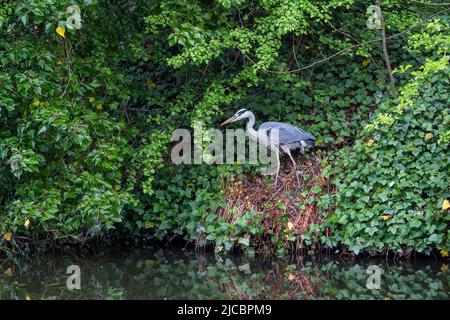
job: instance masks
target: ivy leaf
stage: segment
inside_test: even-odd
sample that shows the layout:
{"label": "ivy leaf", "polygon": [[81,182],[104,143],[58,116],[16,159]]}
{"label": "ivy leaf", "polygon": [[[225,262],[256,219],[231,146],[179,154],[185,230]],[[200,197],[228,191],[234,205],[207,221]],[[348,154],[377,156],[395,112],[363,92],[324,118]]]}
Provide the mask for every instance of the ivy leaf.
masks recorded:
{"label": "ivy leaf", "polygon": [[56,33],[62,37],[65,38],[65,29],[63,27],[59,26],[56,29]]}
{"label": "ivy leaf", "polygon": [[28,22],[28,14],[26,14],[20,17],[21,22],[25,25],[23,26],[26,26]]}
{"label": "ivy leaf", "polygon": [[365,68],[371,61],[371,60],[372,59],[369,58],[365,59],[362,63],[362,64]]}
{"label": "ivy leaf", "polygon": [[442,211],[444,211],[450,208],[450,201],[447,199],[445,199],[442,204]]}
{"label": "ivy leaf", "polygon": [[230,251],[232,249],[233,245],[234,244],[230,242],[226,242],[225,245],[225,249],[226,251]]}
{"label": "ivy leaf", "polygon": [[433,134],[431,133],[426,133],[424,137],[425,141],[426,141],[430,140],[433,136]]}
{"label": "ivy leaf", "polygon": [[240,244],[244,244],[243,245],[248,247],[249,245],[249,239],[250,241],[249,237],[242,237],[244,238],[240,238],[239,241]]}
{"label": "ivy leaf", "polygon": [[13,275],[12,269],[10,268],[8,268],[8,269],[4,271],[4,275],[9,276],[7,277],[12,277]]}
{"label": "ivy leaf", "polygon": [[156,263],[155,260],[145,260],[145,268],[151,268],[155,267]]}
{"label": "ivy leaf", "polygon": [[293,223],[289,221],[287,224],[287,227],[289,231],[292,231],[294,228],[294,224]]}
{"label": "ivy leaf", "polygon": [[145,229],[153,228],[154,227],[154,223],[150,221],[145,221],[144,225]]}
{"label": "ivy leaf", "polygon": [[6,241],[11,241],[12,235],[12,233],[10,232],[6,232],[4,235],[4,239],[8,240]]}

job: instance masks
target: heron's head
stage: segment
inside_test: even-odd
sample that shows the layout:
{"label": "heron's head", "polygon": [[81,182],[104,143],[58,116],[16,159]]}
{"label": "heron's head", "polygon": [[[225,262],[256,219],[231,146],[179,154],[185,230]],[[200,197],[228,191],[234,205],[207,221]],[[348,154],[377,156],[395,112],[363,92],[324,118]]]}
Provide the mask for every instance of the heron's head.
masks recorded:
{"label": "heron's head", "polygon": [[246,109],[241,109],[235,113],[232,117],[223,122],[220,126],[223,126],[229,123],[231,123],[242,119],[247,118],[250,116],[251,112]]}

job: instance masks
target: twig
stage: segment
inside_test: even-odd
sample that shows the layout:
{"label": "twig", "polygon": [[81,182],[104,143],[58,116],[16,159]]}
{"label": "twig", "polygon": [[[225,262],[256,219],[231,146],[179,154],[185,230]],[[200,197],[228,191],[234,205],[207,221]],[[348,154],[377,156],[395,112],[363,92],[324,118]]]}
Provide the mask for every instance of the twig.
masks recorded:
{"label": "twig", "polygon": [[[329,25],[336,31],[348,37],[353,40],[357,43],[360,44],[360,41],[351,35],[337,28],[330,22],[329,21]],[[371,53],[370,52],[368,53],[371,60],[375,62],[374,63],[378,70],[382,73],[382,70],[377,63],[376,63],[374,58],[373,58]]]}
{"label": "twig", "polygon": [[[296,57],[297,53],[298,50],[301,43],[301,39],[299,39],[296,48],[294,44],[295,40],[295,36],[293,32],[292,37],[292,45],[293,57],[297,65],[297,67],[300,67],[299,63]],[[292,62],[289,64],[292,65]]]}
{"label": "twig", "polygon": [[[62,94],[61,94],[59,98],[60,98],[64,97],[71,82],[72,76],[72,72],[70,62],[68,65],[68,78],[69,78],[67,83]],[[66,56],[66,60],[67,62],[70,58],[72,50],[72,46],[69,40],[67,40],[67,44],[68,42],[69,46],[66,45],[66,41],[64,39],[64,47]]]}
{"label": "twig", "polygon": [[397,96],[395,84],[395,79],[393,76],[391,65],[387,48],[385,29],[384,19],[381,8],[381,1],[377,0],[377,4],[376,9],[378,12],[381,25],[381,33],[383,52],[385,62],[389,77],[391,86],[392,95],[395,97]]}

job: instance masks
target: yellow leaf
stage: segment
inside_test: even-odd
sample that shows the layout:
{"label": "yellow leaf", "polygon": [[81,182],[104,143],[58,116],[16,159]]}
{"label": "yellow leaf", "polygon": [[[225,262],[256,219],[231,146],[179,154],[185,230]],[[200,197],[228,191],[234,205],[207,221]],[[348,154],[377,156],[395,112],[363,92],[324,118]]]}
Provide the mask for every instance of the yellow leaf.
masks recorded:
{"label": "yellow leaf", "polygon": [[39,107],[40,105],[40,101],[38,100],[34,100],[32,104],[34,107]]}
{"label": "yellow leaf", "polygon": [[89,102],[92,103],[95,101],[95,98],[91,96],[90,98],[89,96]]}
{"label": "yellow leaf", "polygon": [[448,270],[448,265],[446,264],[442,264],[441,268],[439,269],[443,272],[447,272]]}
{"label": "yellow leaf", "polygon": [[289,272],[288,279],[289,280],[291,281],[295,279],[294,275],[293,275],[290,273]]}
{"label": "yellow leaf", "polygon": [[391,217],[388,215],[383,215],[383,220],[386,221],[390,219]]}
{"label": "yellow leaf", "polygon": [[103,108],[102,104],[97,104],[96,108],[99,110],[103,110]]}
{"label": "yellow leaf", "polygon": [[374,140],[370,139],[369,139],[366,144],[366,145],[370,147],[371,146],[374,144]]}
{"label": "yellow leaf", "polygon": [[289,231],[292,231],[294,227],[294,224],[292,222],[288,222],[287,225]]}
{"label": "yellow leaf", "polygon": [[444,211],[450,208],[450,201],[447,199],[446,198],[443,202],[442,206],[442,210]]}
{"label": "yellow leaf", "polygon": [[59,65],[63,64],[64,60],[63,62],[63,59],[59,59],[56,61],[57,65]]}
{"label": "yellow leaf", "polygon": [[369,58],[365,59],[362,63],[362,64],[365,68],[371,61],[371,60],[372,59]]}
{"label": "yellow leaf", "polygon": [[391,298],[386,296],[385,298],[384,296],[384,300],[391,300]]}
{"label": "yellow leaf", "polygon": [[430,133],[426,133],[424,137],[425,141],[426,141],[430,140],[433,136],[434,135]]}
{"label": "yellow leaf", "polygon": [[66,38],[65,37],[65,29],[63,27],[59,26],[56,29],[56,33],[62,37]]}
{"label": "yellow leaf", "polygon": [[26,300],[32,300],[30,296],[28,295],[26,295],[25,299],[26,297]]}
{"label": "yellow leaf", "polygon": [[147,86],[150,88],[152,88],[156,86],[155,82],[153,80],[149,79],[147,82]]}
{"label": "yellow leaf", "polygon": [[12,233],[10,232],[6,232],[4,235],[4,239],[8,240],[6,241],[11,241],[12,235]]}
{"label": "yellow leaf", "polygon": [[307,50],[311,49],[310,48],[310,46],[305,46],[304,48]]}
{"label": "yellow leaf", "polygon": [[27,229],[30,223],[30,221],[28,218],[24,223],[24,225]]}
{"label": "yellow leaf", "polygon": [[13,276],[13,272],[12,272],[11,268],[8,268],[8,269],[4,271],[4,274],[9,277],[12,277]]}
{"label": "yellow leaf", "polygon": [[443,249],[440,251],[442,257],[448,257],[449,255],[448,251]]}
{"label": "yellow leaf", "polygon": [[150,221],[145,221],[144,225],[145,229],[153,228],[154,227],[154,223]]}
{"label": "yellow leaf", "polygon": [[152,268],[154,267],[156,263],[155,260],[145,260],[145,267],[148,268]]}

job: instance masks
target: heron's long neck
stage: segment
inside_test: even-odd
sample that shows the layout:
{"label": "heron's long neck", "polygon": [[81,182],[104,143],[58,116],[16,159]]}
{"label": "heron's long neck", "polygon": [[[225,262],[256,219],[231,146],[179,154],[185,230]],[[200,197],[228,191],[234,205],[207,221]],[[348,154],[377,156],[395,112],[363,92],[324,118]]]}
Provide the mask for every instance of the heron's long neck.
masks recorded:
{"label": "heron's long neck", "polygon": [[254,114],[250,112],[250,114],[248,118],[248,121],[246,125],[246,129],[248,134],[250,138],[257,139],[257,133],[254,129],[253,127],[255,123],[255,118]]}

